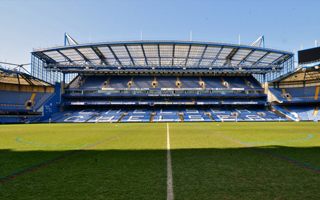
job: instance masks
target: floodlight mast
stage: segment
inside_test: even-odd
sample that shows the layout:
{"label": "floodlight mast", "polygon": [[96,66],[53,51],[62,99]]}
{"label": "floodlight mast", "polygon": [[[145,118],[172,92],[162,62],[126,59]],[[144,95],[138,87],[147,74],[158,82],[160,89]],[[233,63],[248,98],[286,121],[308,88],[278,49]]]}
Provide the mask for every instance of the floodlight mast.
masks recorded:
{"label": "floodlight mast", "polygon": [[74,39],[67,33],[65,33],[64,36],[64,46],[71,45],[78,45],[78,42]]}
{"label": "floodlight mast", "polygon": [[250,45],[253,46],[265,48],[265,38],[263,34],[262,36],[261,36]]}

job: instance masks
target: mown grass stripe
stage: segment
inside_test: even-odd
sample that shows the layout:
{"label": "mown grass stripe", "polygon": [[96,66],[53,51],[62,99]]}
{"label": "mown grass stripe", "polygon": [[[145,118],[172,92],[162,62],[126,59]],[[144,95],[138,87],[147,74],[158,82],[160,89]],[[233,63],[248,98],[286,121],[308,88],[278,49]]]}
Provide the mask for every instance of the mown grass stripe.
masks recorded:
{"label": "mown grass stripe", "polygon": [[266,155],[270,156],[279,160],[281,160],[291,164],[302,169],[304,169],[310,171],[314,173],[320,174],[320,168],[312,165],[308,163],[300,161],[296,159],[291,158],[287,156],[268,151],[269,150],[259,148],[249,145],[247,144],[249,143],[242,142],[242,141],[229,136],[225,136],[227,135],[220,133],[216,135],[218,135],[227,140],[241,145],[245,147],[248,147],[256,152],[262,153]]}
{"label": "mown grass stripe", "polygon": [[72,150],[65,153],[61,155],[51,159],[35,164],[31,165],[27,167],[16,171],[8,175],[1,177],[0,178],[0,183],[3,184],[9,182],[9,181],[26,174],[37,171],[37,170],[45,168],[52,164],[64,159],[69,156],[74,154],[77,153],[81,152],[81,150],[84,150],[92,148],[103,143],[111,141],[115,139],[119,138],[119,136],[112,136],[114,137],[109,137],[91,144],[89,144],[81,148],[76,150]]}

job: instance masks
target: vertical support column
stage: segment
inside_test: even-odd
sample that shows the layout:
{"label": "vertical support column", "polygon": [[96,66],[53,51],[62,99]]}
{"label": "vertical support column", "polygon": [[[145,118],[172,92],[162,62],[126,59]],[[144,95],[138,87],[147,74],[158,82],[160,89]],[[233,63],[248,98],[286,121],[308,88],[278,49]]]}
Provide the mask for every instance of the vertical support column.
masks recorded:
{"label": "vertical support column", "polygon": [[65,73],[62,73],[62,79],[63,79],[61,83],[61,94],[64,94],[65,84]]}

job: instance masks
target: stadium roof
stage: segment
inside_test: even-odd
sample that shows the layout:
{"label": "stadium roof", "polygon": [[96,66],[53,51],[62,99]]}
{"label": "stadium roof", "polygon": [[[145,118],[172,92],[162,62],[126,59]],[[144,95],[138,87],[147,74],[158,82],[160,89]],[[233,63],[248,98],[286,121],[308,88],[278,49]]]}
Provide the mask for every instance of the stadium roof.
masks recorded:
{"label": "stadium roof", "polygon": [[51,84],[37,78],[25,73],[13,70],[5,69],[1,67],[0,68],[0,83],[11,84],[23,85],[42,86],[52,86]]}
{"label": "stadium roof", "polygon": [[192,70],[197,70],[232,71],[251,70],[257,73],[265,73],[273,70],[275,71],[283,69],[281,65],[289,59],[293,57],[293,53],[284,51],[253,46],[206,42],[180,41],[144,41],[109,42],[99,43],[81,44],[34,50],[31,54],[47,63],[46,67],[65,72],[75,72],[83,70],[142,70]]}
{"label": "stadium roof", "polygon": [[319,84],[320,82],[320,70],[319,66],[314,66],[316,67],[305,67],[299,68],[294,71],[279,77],[271,82],[271,84],[276,83],[280,83],[286,85],[291,85],[296,84],[301,82],[308,83],[314,83]]}

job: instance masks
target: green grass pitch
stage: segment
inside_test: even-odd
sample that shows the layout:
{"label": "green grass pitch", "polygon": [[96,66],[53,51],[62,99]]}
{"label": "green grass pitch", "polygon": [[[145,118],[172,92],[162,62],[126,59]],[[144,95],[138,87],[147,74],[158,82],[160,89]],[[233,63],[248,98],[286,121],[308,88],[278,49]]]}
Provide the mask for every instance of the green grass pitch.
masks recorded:
{"label": "green grass pitch", "polygon": [[[41,124],[19,125],[0,125],[0,200],[32,200],[39,199],[44,200],[105,199],[149,199],[167,199],[167,123],[138,123],[126,124]],[[169,123],[170,145],[170,150],[172,162],[173,188],[174,199],[320,199],[320,123],[298,123],[290,122],[260,123]]]}

